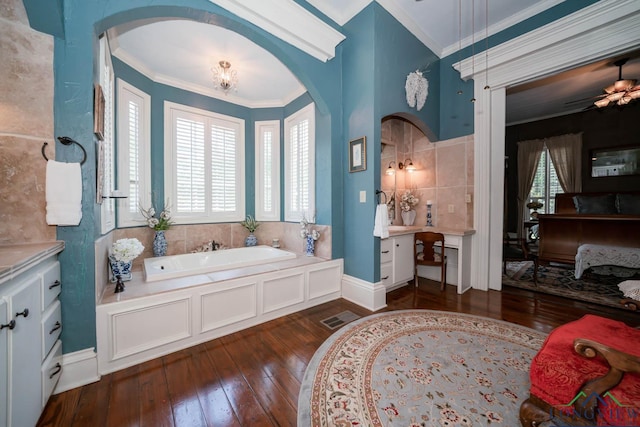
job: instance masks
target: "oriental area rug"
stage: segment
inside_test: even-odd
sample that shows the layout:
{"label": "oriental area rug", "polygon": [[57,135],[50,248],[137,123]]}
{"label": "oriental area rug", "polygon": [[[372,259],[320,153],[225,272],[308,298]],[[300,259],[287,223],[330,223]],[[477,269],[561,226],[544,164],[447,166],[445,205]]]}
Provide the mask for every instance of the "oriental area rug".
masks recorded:
{"label": "oriental area rug", "polygon": [[498,320],[464,314],[425,310],[402,310],[382,313],[356,320],[334,333],[317,351],[308,365],[301,387],[298,405],[298,426],[402,426],[407,427],[430,426],[518,426],[519,405],[528,397],[530,361],[540,348],[546,335],[531,329]]}
{"label": "oriental area rug", "polygon": [[618,288],[618,284],[626,280],[637,279],[639,275],[623,278],[614,275],[596,274],[589,270],[585,271],[580,279],[575,279],[574,270],[571,266],[551,265],[538,266],[537,285],[533,283],[533,263],[529,261],[523,262],[508,262],[506,272],[503,276],[502,284],[529,290],[546,293],[582,301],[600,304],[621,309],[626,309],[620,302],[624,297],[623,292]]}

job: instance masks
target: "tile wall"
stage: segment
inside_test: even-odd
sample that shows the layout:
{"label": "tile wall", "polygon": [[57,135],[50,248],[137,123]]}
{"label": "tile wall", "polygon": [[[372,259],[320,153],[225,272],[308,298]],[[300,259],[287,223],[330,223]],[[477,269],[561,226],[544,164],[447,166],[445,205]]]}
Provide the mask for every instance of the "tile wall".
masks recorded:
{"label": "tile wall", "polygon": [[[451,229],[473,229],[474,155],[473,135],[433,143],[414,125],[406,121],[398,119],[389,119],[382,124],[382,141],[386,144],[381,155],[382,187],[387,194],[391,193],[395,180],[397,205],[396,214],[393,224],[402,225],[399,208],[399,198],[405,189],[412,189],[421,200],[415,209],[417,213],[415,225],[426,225],[426,200],[432,200],[432,221],[434,226]],[[397,164],[407,159],[411,159],[417,170],[411,173],[398,169]],[[394,153],[397,159],[395,178],[384,173],[393,159]]]}
{"label": "tile wall", "polygon": [[55,158],[55,146],[53,138],[53,37],[38,32],[30,28],[22,0],[3,0],[0,4],[0,118],[0,244],[52,241],[56,239],[56,227],[46,225],[45,184],[46,162],[42,156],[41,150],[44,140],[49,143],[46,151],[48,158]]}

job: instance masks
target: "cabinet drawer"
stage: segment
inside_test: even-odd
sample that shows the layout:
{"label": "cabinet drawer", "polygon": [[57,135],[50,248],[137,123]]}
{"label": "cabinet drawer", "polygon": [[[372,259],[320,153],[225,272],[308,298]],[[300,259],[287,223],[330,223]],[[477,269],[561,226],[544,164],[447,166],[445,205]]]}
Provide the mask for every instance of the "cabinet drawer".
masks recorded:
{"label": "cabinet drawer", "polygon": [[46,270],[42,273],[42,305],[41,310],[45,311],[50,304],[57,298],[61,291],[60,272],[60,263],[56,261]]}
{"label": "cabinet drawer", "polygon": [[393,269],[393,264],[390,262],[382,264],[381,263],[380,270],[380,279],[382,284],[387,288],[393,284],[393,275],[392,277]]}
{"label": "cabinet drawer", "polygon": [[41,331],[42,339],[42,360],[44,360],[49,353],[54,344],[58,339],[62,331],[61,316],[61,303],[57,300],[43,315]]}
{"label": "cabinet drawer", "polygon": [[381,252],[380,257],[380,262],[381,264],[392,261],[392,255],[393,241],[392,237],[387,239],[382,239],[381,241],[380,248]]}
{"label": "cabinet drawer", "polygon": [[53,349],[42,365],[41,371],[42,381],[42,407],[43,409],[48,400],[61,376],[62,370],[61,360],[62,358],[62,344],[59,339],[55,344]]}

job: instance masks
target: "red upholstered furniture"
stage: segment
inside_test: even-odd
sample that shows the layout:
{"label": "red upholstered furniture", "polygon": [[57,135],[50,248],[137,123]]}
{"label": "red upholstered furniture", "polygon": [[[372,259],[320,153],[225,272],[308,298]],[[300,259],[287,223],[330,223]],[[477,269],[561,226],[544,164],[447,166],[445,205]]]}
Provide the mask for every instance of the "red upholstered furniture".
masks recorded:
{"label": "red upholstered furniture", "polygon": [[592,315],[587,316],[554,329],[547,338],[541,349],[531,362],[530,375],[531,382],[530,397],[521,405],[520,420],[524,427],[536,426],[543,422],[552,420],[553,425],[585,425],[640,426],[640,330],[620,322]]}

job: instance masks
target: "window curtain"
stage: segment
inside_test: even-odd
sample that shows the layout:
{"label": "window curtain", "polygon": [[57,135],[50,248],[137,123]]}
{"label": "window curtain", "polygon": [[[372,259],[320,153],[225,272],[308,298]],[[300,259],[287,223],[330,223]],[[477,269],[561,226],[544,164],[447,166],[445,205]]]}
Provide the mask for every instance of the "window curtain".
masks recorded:
{"label": "window curtain", "polygon": [[546,145],[557,174],[559,182],[564,191],[569,193],[580,192],[582,191],[581,183],[582,137],[582,133],[576,134],[569,134],[552,137],[545,140]]}
{"label": "window curtain", "polygon": [[518,195],[517,199],[518,211],[518,237],[522,238],[524,234],[524,210],[535,176],[537,166],[545,143],[545,139],[537,139],[518,142],[518,151],[517,155],[518,169]]}

